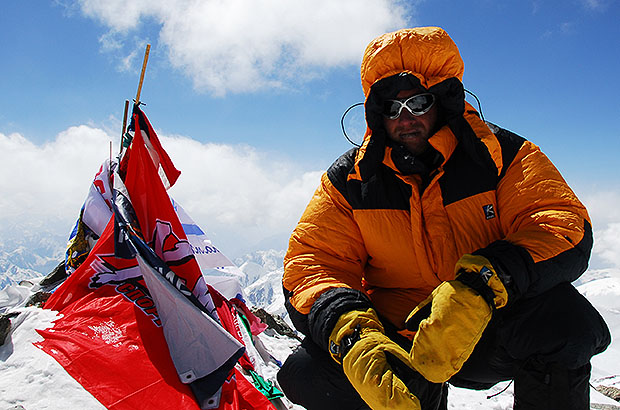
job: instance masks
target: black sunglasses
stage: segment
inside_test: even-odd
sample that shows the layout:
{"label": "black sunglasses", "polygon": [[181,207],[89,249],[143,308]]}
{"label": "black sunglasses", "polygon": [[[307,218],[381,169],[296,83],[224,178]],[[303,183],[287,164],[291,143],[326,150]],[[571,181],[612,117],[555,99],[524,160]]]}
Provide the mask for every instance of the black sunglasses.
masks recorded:
{"label": "black sunglasses", "polygon": [[405,99],[393,99],[384,101],[382,116],[392,120],[397,119],[400,115],[404,107],[414,116],[420,116],[426,113],[431,109],[435,102],[435,96],[430,93],[423,93],[421,94],[414,95]]}

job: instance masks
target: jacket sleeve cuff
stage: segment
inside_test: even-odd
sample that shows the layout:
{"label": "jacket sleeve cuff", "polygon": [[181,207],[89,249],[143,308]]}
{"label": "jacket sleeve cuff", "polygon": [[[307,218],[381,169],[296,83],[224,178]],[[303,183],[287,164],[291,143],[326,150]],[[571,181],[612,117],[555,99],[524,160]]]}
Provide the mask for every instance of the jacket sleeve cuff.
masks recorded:
{"label": "jacket sleeve cuff", "polygon": [[329,351],[329,337],[334,327],[341,315],[347,312],[355,310],[365,310],[372,307],[370,300],[361,291],[348,288],[335,288],[327,291],[320,296],[315,302],[312,307],[308,317],[310,336],[315,343],[322,347],[325,351]]}
{"label": "jacket sleeve cuff", "polygon": [[520,298],[530,298],[541,294],[561,283],[573,281],[580,277],[587,268],[593,241],[591,225],[585,219],[584,224],[584,235],[580,242],[563,252],[548,259],[535,262],[529,252],[524,248],[504,240],[494,242],[482,249],[476,250],[474,254],[482,255],[490,261],[508,292],[509,300],[509,305]]}
{"label": "jacket sleeve cuff", "polygon": [[488,259],[491,263],[508,294],[508,305],[510,305],[520,298],[527,290],[530,285],[530,276],[534,263],[530,255],[526,250],[507,241],[501,240],[492,243],[486,247],[473,252],[473,254],[482,256]]}

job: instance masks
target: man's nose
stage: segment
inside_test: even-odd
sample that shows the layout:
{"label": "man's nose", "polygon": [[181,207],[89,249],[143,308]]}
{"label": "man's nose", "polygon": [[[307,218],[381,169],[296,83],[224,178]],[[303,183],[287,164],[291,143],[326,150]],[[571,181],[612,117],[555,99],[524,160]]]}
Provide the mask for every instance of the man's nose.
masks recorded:
{"label": "man's nose", "polygon": [[416,121],[417,117],[412,114],[407,108],[403,107],[403,108],[398,119],[399,123],[403,123],[414,122]]}

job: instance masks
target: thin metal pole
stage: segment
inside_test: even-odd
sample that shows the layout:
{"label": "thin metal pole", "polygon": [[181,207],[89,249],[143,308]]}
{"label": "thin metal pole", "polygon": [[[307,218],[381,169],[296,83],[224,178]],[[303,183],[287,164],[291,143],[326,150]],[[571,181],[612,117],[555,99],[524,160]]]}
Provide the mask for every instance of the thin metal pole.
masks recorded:
{"label": "thin metal pole", "polygon": [[125,100],[124,108],[124,112],[122,125],[121,136],[120,142],[119,153],[121,153],[123,149],[123,141],[125,137],[127,122],[128,112],[129,100]]}

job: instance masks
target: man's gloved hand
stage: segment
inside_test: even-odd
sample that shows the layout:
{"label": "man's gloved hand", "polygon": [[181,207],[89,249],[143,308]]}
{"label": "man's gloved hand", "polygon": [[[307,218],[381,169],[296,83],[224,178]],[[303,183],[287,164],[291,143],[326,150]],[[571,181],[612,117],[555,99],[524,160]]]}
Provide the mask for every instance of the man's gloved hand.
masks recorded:
{"label": "man's gloved hand", "polygon": [[[458,280],[468,285],[481,294],[493,308],[502,308],[508,303],[508,293],[503,283],[498,276],[490,261],[481,255],[464,254],[455,265],[455,272]],[[491,292],[486,288],[490,288]]]}
{"label": "man's gloved hand", "polygon": [[[419,398],[412,394],[402,378],[420,377],[410,366],[408,353],[384,334],[384,329],[374,309],[368,309],[364,311],[350,311],[340,316],[329,338],[329,349],[332,356],[338,363],[342,363],[344,372],[346,376],[365,402],[373,409],[407,409],[421,410]],[[407,377],[402,375],[407,373]]]}
{"label": "man's gloved hand", "polygon": [[410,356],[411,365],[429,381],[438,383],[447,381],[462,368],[464,362],[468,359],[490,320],[494,309],[505,306],[509,295],[490,262],[482,256],[466,254],[456,263],[455,270],[457,275],[455,280],[444,282],[437,287],[428,298],[417,306],[405,321],[408,330],[416,331]]}

